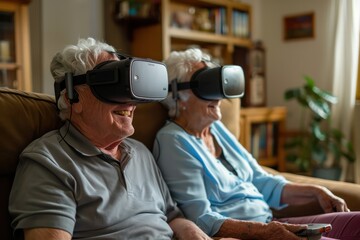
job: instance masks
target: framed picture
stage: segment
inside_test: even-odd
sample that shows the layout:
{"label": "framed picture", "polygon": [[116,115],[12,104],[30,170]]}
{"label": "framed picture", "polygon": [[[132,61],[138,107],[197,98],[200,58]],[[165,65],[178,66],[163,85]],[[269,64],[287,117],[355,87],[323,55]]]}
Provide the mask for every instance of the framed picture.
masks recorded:
{"label": "framed picture", "polygon": [[315,16],[313,12],[302,14],[287,16],[285,16],[283,20],[284,38],[284,40],[293,40],[310,38],[314,38],[315,36]]}

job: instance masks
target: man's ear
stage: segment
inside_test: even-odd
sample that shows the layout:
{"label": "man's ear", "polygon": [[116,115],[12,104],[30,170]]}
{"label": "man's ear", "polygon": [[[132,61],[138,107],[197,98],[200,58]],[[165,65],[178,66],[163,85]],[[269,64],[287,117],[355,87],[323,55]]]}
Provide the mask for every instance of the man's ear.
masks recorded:
{"label": "man's ear", "polygon": [[78,94],[74,87],[73,80],[73,74],[69,72],[68,72],[66,73],[65,74],[65,83],[67,96],[70,102],[70,104],[77,103],[79,101]]}
{"label": "man's ear", "polygon": [[79,102],[75,104],[72,104],[72,108],[74,111],[74,112],[78,114],[82,112],[82,104],[83,103]]}
{"label": "man's ear", "polygon": [[79,102],[79,97],[77,93],[76,91],[76,93],[77,97],[76,95],[77,101],[75,102],[71,101],[68,96],[68,94],[64,94],[66,103],[68,104],[68,107],[72,109],[75,113],[79,113],[82,112],[82,105],[80,101]]}

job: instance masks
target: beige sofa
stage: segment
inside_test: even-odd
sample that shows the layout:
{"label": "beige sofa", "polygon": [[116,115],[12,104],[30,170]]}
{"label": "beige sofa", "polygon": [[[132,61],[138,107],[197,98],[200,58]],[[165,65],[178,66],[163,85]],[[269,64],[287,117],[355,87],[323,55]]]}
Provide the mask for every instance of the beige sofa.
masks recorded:
{"label": "beige sofa", "polygon": [[[57,115],[57,112],[53,97],[45,94],[29,93],[4,88],[0,88],[0,187],[1,191],[0,204],[0,233],[1,239],[11,239],[11,235],[10,220],[8,212],[8,198],[16,168],[18,155],[32,140],[41,136],[46,132],[57,128],[62,124]],[[138,105],[134,119],[135,133],[133,137],[143,142],[148,148],[152,148],[152,142],[156,132],[166,120],[166,112],[159,103],[152,103]],[[360,210],[360,185],[305,177],[287,173],[280,173],[291,181],[300,182],[306,182],[319,184],[324,186],[345,199],[352,210]],[[240,108],[239,99],[230,101],[224,100],[222,105],[223,121],[235,135],[239,135],[239,114]],[[310,214],[319,212],[319,208],[315,203],[307,206],[292,206],[284,211],[275,213],[277,216],[305,214]],[[268,168],[264,168],[268,171],[274,174],[281,174],[278,172]]]}

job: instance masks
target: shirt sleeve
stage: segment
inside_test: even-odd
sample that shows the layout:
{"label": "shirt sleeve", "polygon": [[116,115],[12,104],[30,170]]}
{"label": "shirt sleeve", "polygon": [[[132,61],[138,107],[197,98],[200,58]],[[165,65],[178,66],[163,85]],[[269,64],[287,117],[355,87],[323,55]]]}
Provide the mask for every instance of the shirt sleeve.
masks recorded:
{"label": "shirt sleeve", "polygon": [[289,182],[285,178],[279,175],[275,176],[266,172],[256,161],[250,154],[250,162],[252,166],[253,172],[253,183],[261,193],[263,195],[264,199],[270,207],[278,209],[288,206],[285,204],[281,204],[281,197],[284,186]]}
{"label": "shirt sleeve", "polygon": [[227,217],[221,215],[213,211],[210,207],[210,203],[208,199],[203,177],[204,173],[204,169],[199,161],[195,157],[198,153],[187,137],[180,133],[175,135],[174,134],[158,133],[154,146],[154,150],[153,152],[158,165],[162,171],[165,180],[169,187],[172,196],[177,202],[187,218],[194,222],[207,234],[211,236],[217,232]]}
{"label": "shirt sleeve", "polygon": [[159,168],[155,162],[152,155],[151,154],[149,161],[153,162],[154,171],[156,176],[157,182],[164,200],[165,207],[164,211],[167,218],[167,222],[169,223],[170,222],[174,219],[179,217],[183,218],[184,217],[182,213],[178,207],[176,202],[174,201],[167,185]]}
{"label": "shirt sleeve", "polygon": [[18,164],[17,170],[9,200],[9,211],[13,219],[12,223],[12,227],[16,230],[27,228],[45,227],[62,229],[72,234],[75,225],[76,205],[71,189],[71,181],[66,173],[56,168],[55,164],[44,155],[35,153],[23,153]]}

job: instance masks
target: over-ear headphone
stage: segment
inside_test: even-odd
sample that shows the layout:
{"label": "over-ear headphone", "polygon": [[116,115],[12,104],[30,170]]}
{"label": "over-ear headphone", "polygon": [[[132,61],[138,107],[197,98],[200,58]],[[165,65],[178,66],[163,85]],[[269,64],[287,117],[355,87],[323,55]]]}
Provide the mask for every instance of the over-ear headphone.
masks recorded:
{"label": "over-ear headphone", "polygon": [[74,88],[73,81],[73,74],[69,72],[65,73],[65,83],[67,95],[69,100],[70,104],[77,103],[79,102],[79,97],[77,92]]}

